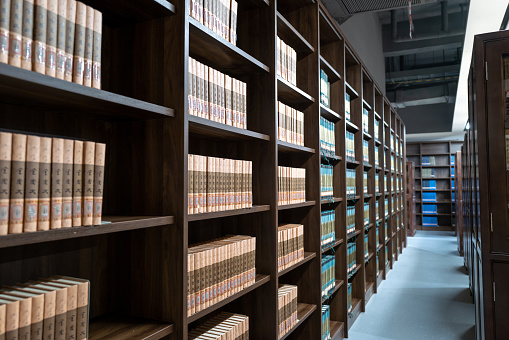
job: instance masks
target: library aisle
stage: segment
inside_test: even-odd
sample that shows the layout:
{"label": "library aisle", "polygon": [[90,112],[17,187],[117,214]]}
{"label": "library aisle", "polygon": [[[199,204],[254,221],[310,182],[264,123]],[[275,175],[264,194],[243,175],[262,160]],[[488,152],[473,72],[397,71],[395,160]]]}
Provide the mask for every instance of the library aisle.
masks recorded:
{"label": "library aisle", "polygon": [[400,259],[388,274],[388,279],[382,283],[378,291],[366,306],[366,313],[362,313],[350,331],[349,340],[381,340],[385,339],[404,340],[456,340],[475,340],[475,313],[468,285],[468,276],[463,264],[463,259],[458,255],[456,240],[453,232],[418,231],[415,237],[408,238],[408,245]]}

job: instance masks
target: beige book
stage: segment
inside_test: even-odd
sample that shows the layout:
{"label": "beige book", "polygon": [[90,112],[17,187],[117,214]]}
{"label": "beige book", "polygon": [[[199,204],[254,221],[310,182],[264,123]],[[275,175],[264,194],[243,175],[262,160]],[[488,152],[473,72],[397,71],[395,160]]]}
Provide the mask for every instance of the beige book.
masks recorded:
{"label": "beige book", "polygon": [[201,268],[200,255],[192,248],[191,247],[188,251],[193,254],[194,262],[194,283],[195,287],[194,292],[194,299],[195,303],[194,305],[193,314],[197,312],[201,311],[201,297],[200,293],[201,287]]}
{"label": "beige book", "polygon": [[[5,306],[3,309],[5,308],[5,318],[1,320],[5,320],[4,328],[5,340],[18,340],[19,320],[19,315],[20,301],[16,300],[8,299],[4,299],[0,297],[0,306]],[[0,332],[2,327],[0,326]]]}
{"label": "beige book", "polygon": [[74,283],[67,282],[63,279],[50,279],[45,281],[47,285],[58,285],[59,287],[63,286],[67,287],[67,301],[66,324],[66,339],[71,340],[76,338],[76,332],[77,322],[76,324],[77,316],[78,294],[78,285]]}
{"label": "beige book", "polygon": [[63,139],[57,138],[52,138],[52,149],[51,180],[51,216],[50,229],[57,229],[61,228],[62,222],[62,190],[63,168],[64,143]]}
{"label": "beige book", "polygon": [[102,143],[96,143],[95,150],[94,180],[94,196],[93,201],[94,205],[93,210],[93,225],[100,225],[102,217],[103,190],[104,186],[105,159],[106,148],[106,144]]}
{"label": "beige book", "polygon": [[9,59],[9,50],[10,28],[10,20],[11,0],[2,0],[0,3],[0,62],[7,64]]}
{"label": "beige book", "polygon": [[218,91],[219,106],[220,114],[220,121],[223,125],[224,124],[226,123],[225,102],[225,81],[224,74],[218,71],[218,84],[219,82]]}
{"label": "beige book", "polygon": [[[49,317],[53,319],[53,327],[44,329],[43,339],[48,340],[54,339],[57,340],[66,340],[66,335],[67,305],[67,287],[58,287],[54,285],[51,285],[43,281],[30,281],[30,285],[35,288],[47,292],[47,294],[55,293],[54,305],[50,306],[51,310],[51,314]],[[46,319],[46,309],[49,304],[45,304],[45,321]]]}
{"label": "beige book", "polygon": [[238,5],[237,1],[233,0],[231,2],[231,10],[230,15],[231,13],[230,22],[230,42],[235,45],[236,45],[237,39],[237,19]]}
{"label": "beige book", "polygon": [[97,89],[101,89],[101,70],[102,38],[102,13],[94,9],[93,37],[93,56],[92,77],[93,75],[92,83],[92,87]]}
{"label": "beige book", "polygon": [[190,154],[188,154],[188,189],[187,187],[188,193],[188,215],[193,214],[194,197],[193,196],[194,184],[194,180],[193,159],[194,155]]}
{"label": "beige book", "polygon": [[51,168],[52,146],[52,139],[48,138],[42,137],[40,143],[39,173],[39,188],[38,192],[39,196],[38,205],[38,213],[37,230],[49,230],[50,226],[50,217],[51,187]]}
{"label": "beige book", "polygon": [[83,204],[82,225],[88,226],[93,224],[93,218],[94,178],[94,170],[95,148],[95,142],[84,142],[83,153],[84,160],[83,162],[84,166],[83,179]]}
{"label": "beige book", "polygon": [[204,78],[203,80],[204,74],[204,65],[199,62],[196,62],[196,79],[197,85],[196,89],[197,97],[197,116],[203,118],[204,106],[203,94],[204,88]]}
{"label": "beige book", "polygon": [[10,202],[9,225],[9,233],[23,233],[23,223],[24,201],[26,154],[26,147],[27,135],[13,134],[12,145],[12,162],[11,181]]}
{"label": "beige book", "polygon": [[72,81],[78,84],[83,85],[84,66],[85,42],[86,18],[86,5],[79,1],[76,1],[76,14],[74,46],[74,53],[73,70]]}
{"label": "beige book", "polygon": [[17,335],[17,339],[30,339],[31,333],[30,329],[31,321],[32,298],[20,297],[16,295],[11,294],[7,291],[2,290],[0,293],[0,299],[11,301],[19,301],[19,315]]}
{"label": "beige book", "polygon": [[90,87],[92,86],[92,66],[93,62],[94,26],[94,10],[91,6],[86,6],[86,11],[85,34],[84,62],[83,77],[83,85]]}
{"label": "beige book", "polygon": [[43,280],[44,285],[48,287],[48,289],[54,289],[56,292],[56,300],[55,323],[55,340],[67,340],[67,327],[69,298],[76,300],[71,304],[74,304],[74,308],[76,308],[77,298],[77,286],[72,286],[60,283]]}
{"label": "beige book", "polygon": [[47,7],[48,3],[47,0],[35,0],[35,5],[34,36],[34,51],[32,61],[33,59],[33,70],[44,75],[46,71],[46,60],[47,26]]}
{"label": "beige book", "polygon": [[11,0],[10,19],[9,46],[9,64],[17,67],[21,67],[21,55],[22,33],[22,26],[23,4],[23,0]]}
{"label": "beige book", "polygon": [[224,80],[225,102],[225,124],[231,126],[232,124],[232,79],[229,75],[224,75]]}
{"label": "beige book", "polygon": [[74,141],[73,162],[73,179],[72,214],[72,226],[74,227],[82,225],[82,216],[83,194],[83,141]]}
{"label": "beige book", "polygon": [[5,235],[8,233],[9,217],[10,187],[11,172],[12,144],[12,133],[0,132],[0,235]]}
{"label": "beige book", "polygon": [[210,68],[208,66],[204,65],[204,87],[203,91],[204,99],[204,111],[203,118],[211,120],[210,119],[210,106],[209,89],[210,83],[209,74],[209,70]]}
{"label": "beige book", "polygon": [[38,207],[39,188],[40,146],[41,138],[36,136],[27,136],[27,143],[26,166],[25,193],[25,205],[23,232],[33,232],[37,231]]}
{"label": "beige book", "polygon": [[43,333],[43,340],[50,340],[54,339],[55,335],[55,324],[56,302],[56,290],[49,290],[43,285],[38,282],[32,282],[32,281],[28,284],[22,284],[18,286],[25,287],[27,292],[28,291],[35,293],[39,292],[44,293],[44,302]]}
{"label": "beige book", "polygon": [[32,70],[33,37],[34,31],[34,0],[24,0],[23,3],[22,31],[21,54],[21,68],[28,70]]}
{"label": "beige book", "polygon": [[67,0],[66,17],[66,43],[65,52],[66,54],[64,79],[67,81],[72,81],[73,73],[74,51],[75,28],[76,12],[76,0]]}
{"label": "beige book", "polygon": [[61,79],[65,79],[65,70],[66,54],[65,50],[66,44],[66,35],[67,13],[67,0],[58,0],[57,25],[57,31],[56,54],[56,78]]}
{"label": "beige book", "polygon": [[247,85],[245,82],[241,82],[242,103],[241,122],[241,128],[243,129],[247,129]]}
{"label": "beige book", "polygon": [[47,31],[46,36],[46,63],[45,65],[46,69],[45,74],[54,77],[56,76],[56,52],[57,40],[58,18],[58,0],[47,0],[47,23],[46,27]]}
{"label": "beige book", "polygon": [[30,327],[30,335],[27,339],[36,340],[43,340],[44,312],[44,304],[45,300],[44,297],[46,292],[30,288],[19,286],[15,286],[13,287],[5,287],[9,293],[9,294],[24,298],[31,299]]}
{"label": "beige book", "polygon": [[63,163],[62,170],[63,168],[62,191],[62,227],[72,227],[72,221],[73,177],[73,164],[74,144],[74,140],[65,139],[63,143]]}
{"label": "beige book", "polygon": [[221,179],[220,175],[220,159],[218,158],[214,158],[214,170],[213,181],[214,203],[214,207],[213,211],[220,211],[220,204],[221,206],[220,197],[220,192],[221,188],[220,179]]}
{"label": "beige book", "polygon": [[205,156],[200,156],[200,183],[199,181],[200,187],[199,191],[200,209],[200,213],[202,213],[206,212],[206,205],[207,175],[206,173],[207,169],[207,157]]}

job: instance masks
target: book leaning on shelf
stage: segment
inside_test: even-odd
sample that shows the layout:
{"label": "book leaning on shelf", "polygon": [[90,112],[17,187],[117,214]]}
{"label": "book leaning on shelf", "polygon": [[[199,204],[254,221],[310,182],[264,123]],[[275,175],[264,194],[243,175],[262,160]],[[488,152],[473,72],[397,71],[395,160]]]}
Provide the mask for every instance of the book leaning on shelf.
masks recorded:
{"label": "book leaning on shelf", "polygon": [[237,41],[237,21],[238,3],[234,0],[211,0],[205,1],[201,0],[191,0],[190,5],[190,16],[218,35],[223,39],[235,45]]}
{"label": "book leaning on shelf", "polygon": [[286,224],[278,226],[278,272],[290,267],[304,259],[304,226],[296,224]]}
{"label": "book leaning on shelf", "polygon": [[306,169],[302,168],[295,168],[280,166],[278,166],[278,204],[283,205],[299,203],[305,202],[306,198],[305,192],[306,174]]}
{"label": "book leaning on shelf", "polygon": [[5,132],[0,132],[0,235],[56,229],[86,225],[100,225],[102,218],[102,208],[106,144],[85,142],[67,139],[43,137]]}
{"label": "book leaning on shelf", "polygon": [[280,285],[278,291],[278,312],[279,338],[280,338],[287,333],[296,325],[298,321],[297,317],[298,295],[298,290],[297,286],[289,285]]}
{"label": "book leaning on shelf", "polygon": [[278,140],[290,143],[301,146],[304,146],[304,113],[297,110],[278,101]]}
{"label": "book leaning on shelf", "polygon": [[204,323],[190,331],[188,335],[188,340],[200,340],[204,339],[213,340],[219,340],[228,339],[249,340],[249,317],[244,315],[225,312],[222,312],[217,315],[209,319]]}

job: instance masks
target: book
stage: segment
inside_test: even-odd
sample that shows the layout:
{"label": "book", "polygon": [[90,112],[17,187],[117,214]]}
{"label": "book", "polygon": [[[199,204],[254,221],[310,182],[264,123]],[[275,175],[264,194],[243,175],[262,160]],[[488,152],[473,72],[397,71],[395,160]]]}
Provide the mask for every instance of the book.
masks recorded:
{"label": "book", "polygon": [[73,79],[74,46],[75,32],[76,8],[76,0],[67,0],[66,17],[66,43],[65,52],[66,54],[64,79],[67,81],[72,81]]}
{"label": "book", "polygon": [[50,76],[55,77],[56,75],[56,54],[57,40],[58,18],[58,0],[47,0],[47,22],[46,45],[46,69],[45,73]]}
{"label": "book", "polygon": [[38,210],[39,186],[39,169],[40,147],[41,138],[36,136],[27,136],[26,168],[25,191],[25,205],[23,232],[33,232],[37,231]]}
{"label": "book", "polygon": [[1,320],[5,320],[4,332],[6,340],[18,340],[19,318],[19,312],[20,304],[19,300],[15,300],[2,298],[2,295],[0,295],[0,306],[5,306],[4,312],[5,318]]}
{"label": "book", "polygon": [[84,58],[83,81],[83,85],[90,87],[92,86],[92,79],[93,57],[94,31],[94,15],[95,11],[91,6],[86,6],[86,18],[85,27]]}
{"label": "book", "polygon": [[72,205],[73,207],[73,168],[74,140],[65,139],[63,143],[63,160],[62,169],[63,173],[62,180],[62,228],[73,227]]}
{"label": "book", "polygon": [[65,49],[66,43],[67,5],[67,0],[58,0],[57,26],[57,32],[56,55],[56,70],[55,74],[56,78],[61,79],[65,79],[65,70],[66,54]]}
{"label": "book", "polygon": [[46,60],[47,26],[47,7],[48,3],[47,0],[35,0],[35,8],[34,15],[35,13],[34,28],[34,51],[32,61],[33,59],[33,65],[32,69],[36,72],[43,74],[45,74],[46,70]]}
{"label": "book", "polygon": [[82,225],[93,225],[93,210],[94,188],[94,171],[95,149],[95,142],[84,142],[83,153],[84,160],[83,163],[83,204]]}
{"label": "book", "polygon": [[[30,319],[30,324],[27,326],[30,332],[28,337],[20,337],[20,339],[42,340],[43,330],[44,306],[44,296],[41,291],[41,293],[36,293],[25,290],[23,287],[13,286],[6,286],[5,289],[5,293],[11,295],[31,300],[31,307],[30,316],[25,319]],[[1,306],[0,309],[0,320],[2,319],[1,314]],[[0,322],[0,336],[2,326]]]}
{"label": "book", "polygon": [[[40,280],[44,285],[45,289],[54,290],[56,291],[55,318],[55,340],[64,340],[68,339],[67,333],[68,305],[68,301],[69,295],[71,295],[71,299],[76,297],[69,294],[69,290],[71,289],[68,285],[57,283],[45,280]],[[72,292],[75,292],[74,288]]]}
{"label": "book", "polygon": [[86,16],[87,10],[86,5],[79,1],[76,1],[76,16],[75,27],[74,50],[74,56],[73,67],[72,82],[83,85],[84,61],[85,48],[85,44]]}
{"label": "book", "polygon": [[33,41],[34,27],[34,0],[24,0],[23,3],[22,30],[21,57],[21,68],[28,70],[32,70]]}
{"label": "book", "polygon": [[0,292],[0,299],[12,301],[19,301],[18,320],[18,324],[17,335],[19,339],[30,339],[31,335],[30,327],[31,323],[32,299],[29,297],[21,297],[14,294],[10,294],[8,291],[2,290]]}
{"label": "book", "polygon": [[49,230],[50,226],[51,183],[51,173],[52,151],[52,139],[50,138],[41,137],[40,146],[39,171],[39,188],[38,192],[39,196],[38,205],[38,213],[37,230]]}
{"label": "book", "polygon": [[17,134],[13,134],[12,143],[12,164],[11,179],[10,202],[9,225],[9,233],[21,233],[23,230],[23,223],[25,178],[26,146],[27,139],[26,135]]}
{"label": "book", "polygon": [[23,0],[11,0],[10,19],[9,46],[9,59],[8,61],[11,66],[21,67],[21,55],[22,33],[23,2]]}
{"label": "book", "polygon": [[63,169],[64,145],[63,139],[57,138],[52,138],[52,148],[51,181],[51,208],[50,213],[51,217],[50,224],[50,229],[59,229],[62,225],[62,191]]}
{"label": "book", "polygon": [[12,157],[12,133],[0,132],[0,235],[6,235],[8,232],[9,221],[10,193],[10,182],[12,167],[11,161]]}
{"label": "book", "polygon": [[74,141],[73,162],[73,183],[72,206],[72,225],[73,227],[82,225],[82,216],[83,194],[83,141]]}
{"label": "book", "polygon": [[101,225],[102,213],[103,194],[104,182],[105,159],[106,151],[106,144],[102,143],[96,143],[95,149],[94,180],[93,216],[93,225]]}
{"label": "book", "polygon": [[2,0],[0,3],[0,62],[8,64],[9,59],[9,50],[10,28],[10,12],[11,0]]}

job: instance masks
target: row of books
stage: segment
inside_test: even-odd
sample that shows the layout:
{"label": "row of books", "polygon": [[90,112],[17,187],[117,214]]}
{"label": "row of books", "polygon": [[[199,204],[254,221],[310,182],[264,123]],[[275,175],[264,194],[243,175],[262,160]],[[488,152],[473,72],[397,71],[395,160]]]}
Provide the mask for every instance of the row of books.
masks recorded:
{"label": "row of books", "polygon": [[369,143],[368,141],[363,139],[363,160],[364,164],[369,165]]}
{"label": "row of books", "polygon": [[355,170],[350,169],[346,169],[346,194],[350,196],[355,196],[356,194],[356,179]]}
{"label": "row of books", "polygon": [[290,331],[298,322],[297,314],[298,300],[298,287],[293,285],[280,285],[278,289],[278,319],[279,331],[278,333],[280,338]]}
{"label": "row of books", "polygon": [[345,92],[345,116],[346,120],[351,121],[351,101],[350,96],[349,94]]}
{"label": "row of books", "polygon": [[435,216],[423,216],[422,218],[423,222],[423,226],[438,227],[438,218]]}
{"label": "row of books", "polygon": [[324,249],[331,245],[335,242],[335,214],[334,210],[327,210],[321,212],[321,245],[322,249]]}
{"label": "row of books", "polygon": [[238,5],[237,1],[233,0],[191,0],[190,7],[190,15],[195,19],[221,37],[236,46],[237,38],[237,27]]}
{"label": "row of books", "polygon": [[297,54],[295,50],[289,45],[284,42],[281,38],[277,37],[277,74],[284,79],[293,85],[297,84],[296,76],[297,66]]}
{"label": "row of books", "polygon": [[321,340],[327,340],[331,339],[331,333],[330,335],[331,330],[330,325],[330,306],[328,305],[322,305],[321,316],[321,326],[322,324],[321,333]]}
{"label": "row of books", "polygon": [[366,171],[364,171],[363,174],[363,190],[364,194],[367,194],[368,192],[368,175]]}
{"label": "row of books", "polygon": [[278,226],[278,272],[288,268],[304,259],[304,226],[299,224],[286,224]]}
{"label": "row of books", "polygon": [[375,192],[376,194],[380,193],[380,177],[378,173],[376,173],[375,176]]}
{"label": "row of books", "polygon": [[395,148],[395,142],[394,133],[391,133],[390,136],[390,146],[393,151]]}
{"label": "row of books", "polygon": [[364,256],[366,260],[369,256],[369,237],[366,233],[364,236]]}
{"label": "row of books", "polygon": [[454,190],[455,190],[455,182],[453,178],[451,181],[451,189]]}
{"label": "row of books", "polygon": [[305,192],[306,174],[306,170],[303,168],[294,168],[290,167],[278,166],[278,204],[282,205],[300,203],[305,202],[306,198]]}
{"label": "row of books", "polygon": [[333,166],[321,164],[320,168],[321,182],[320,180],[321,186],[321,200],[333,199]]}
{"label": "row of books", "polygon": [[388,190],[388,177],[387,173],[384,177],[384,191],[387,192]]}
{"label": "row of books", "polygon": [[365,108],[363,108],[362,121],[362,127],[364,132],[369,134],[369,111]]}
{"label": "row of books", "polygon": [[422,201],[425,202],[435,202],[437,201],[437,197],[436,192],[422,192]]}
{"label": "row of books", "polygon": [[370,209],[370,204],[368,203],[364,203],[364,225],[369,225]]}
{"label": "row of books", "polygon": [[385,216],[386,218],[389,217],[389,208],[388,199],[385,199],[384,202],[385,212]]}
{"label": "row of books", "polygon": [[432,190],[436,190],[436,180],[423,180],[422,183],[422,188],[425,189]]}
{"label": "row of books", "polygon": [[335,124],[320,116],[320,146],[321,152],[326,155],[330,155],[334,156],[336,154],[335,145]]}
{"label": "row of books", "polygon": [[304,146],[304,113],[297,110],[278,101],[278,139],[282,141],[290,143],[301,146]]}
{"label": "row of books", "polygon": [[247,208],[251,207],[253,203],[252,186],[252,161],[228,159],[188,154],[188,213],[193,214]]}
{"label": "row of books", "polygon": [[335,255],[326,255],[322,256],[321,267],[321,275],[322,293],[322,297],[326,297],[330,295],[334,291],[335,287]]}
{"label": "row of books", "polygon": [[345,138],[346,156],[347,160],[351,161],[355,161],[355,145],[354,134],[346,130],[345,134]]}
{"label": "row of books", "polygon": [[347,286],[347,312],[348,314],[352,313],[353,309],[352,300],[353,302],[352,295],[352,287],[353,287],[352,283],[348,283]]}
{"label": "row of books", "polygon": [[388,229],[388,223],[386,223],[384,229],[385,227],[385,240],[386,242],[389,238]]}
{"label": "row of books", "polygon": [[379,202],[380,201],[376,200],[375,205],[375,219],[378,220],[380,215],[379,214]]}
{"label": "row of books", "polygon": [[436,161],[435,156],[422,156],[422,165],[425,166],[432,166],[436,165]]}
{"label": "row of books", "polygon": [[356,212],[355,206],[347,206],[347,215],[346,219],[347,233],[347,237],[353,233],[355,232],[355,210]]}
{"label": "row of books", "polygon": [[454,167],[452,168],[451,169],[451,177],[455,177]]}
{"label": "row of books", "polygon": [[423,213],[428,214],[437,214],[437,205],[428,204],[424,204],[422,208],[423,209]]}
{"label": "row of books", "polygon": [[0,132],[0,235],[55,229],[77,226],[101,224],[106,144],[84,141]]}
{"label": "row of books", "polygon": [[455,192],[453,192],[455,191],[451,192],[451,196],[452,202],[455,202]]}
{"label": "row of books", "polygon": [[36,0],[34,5],[34,0],[12,0],[2,1],[0,13],[0,62],[61,79],[100,89],[101,84],[102,13],[76,0]]}
{"label": "row of books", "polygon": [[0,292],[0,338],[5,339],[72,339],[83,340],[88,339],[89,311],[89,304],[90,288],[89,281],[81,279],[59,276],[53,276],[49,278],[37,281],[29,281],[28,283],[5,287]]}
{"label": "row of books", "polygon": [[356,269],[356,243],[355,241],[353,242],[348,242],[347,245],[347,265],[348,269],[347,270],[347,274],[350,275],[354,273]]}
{"label": "row of books", "polygon": [[377,225],[376,232],[376,240],[377,256],[377,268],[379,268],[378,263],[378,248],[380,244],[379,232],[379,228]]}
{"label": "row of books", "polygon": [[211,241],[190,246],[188,250],[188,283],[187,306],[188,316],[207,308],[224,299],[254,284],[256,273],[255,263],[256,253],[256,237],[233,235],[216,239]]}
{"label": "row of books", "polygon": [[455,155],[451,155],[450,158],[450,165],[453,166],[455,165]]}
{"label": "row of books", "polygon": [[247,84],[241,81],[201,63],[190,57],[189,56],[188,107],[189,114],[224,124],[244,129],[247,129]]}
{"label": "row of books", "polygon": [[328,109],[330,106],[330,84],[328,80],[328,77],[326,73],[322,68],[320,71],[320,103],[327,107]]}
{"label": "row of books", "polygon": [[[393,171],[394,173],[395,169],[395,159],[394,155],[391,155],[391,171]],[[425,168],[424,170],[426,170]]]}
{"label": "row of books", "polygon": [[192,330],[188,334],[188,340],[200,340],[204,339],[211,340],[220,340],[227,339],[249,340],[249,317],[245,315],[231,313],[225,312],[221,312],[198,327]]}
{"label": "row of books", "polygon": [[379,166],[380,165],[379,158],[379,150],[378,146],[375,146],[374,149],[375,165],[375,166]]}

